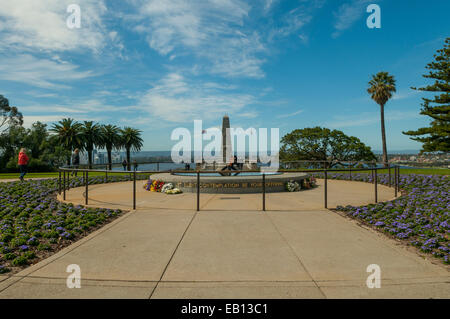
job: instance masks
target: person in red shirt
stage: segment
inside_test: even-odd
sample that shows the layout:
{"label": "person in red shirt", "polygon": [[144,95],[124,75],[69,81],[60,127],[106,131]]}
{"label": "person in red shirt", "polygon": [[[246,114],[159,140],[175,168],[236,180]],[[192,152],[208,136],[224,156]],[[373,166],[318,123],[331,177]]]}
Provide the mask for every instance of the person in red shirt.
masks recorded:
{"label": "person in red shirt", "polygon": [[19,153],[18,160],[18,164],[20,171],[20,180],[23,181],[24,179],[24,177],[27,172],[27,167],[29,160],[28,156],[27,156],[24,148],[21,148]]}

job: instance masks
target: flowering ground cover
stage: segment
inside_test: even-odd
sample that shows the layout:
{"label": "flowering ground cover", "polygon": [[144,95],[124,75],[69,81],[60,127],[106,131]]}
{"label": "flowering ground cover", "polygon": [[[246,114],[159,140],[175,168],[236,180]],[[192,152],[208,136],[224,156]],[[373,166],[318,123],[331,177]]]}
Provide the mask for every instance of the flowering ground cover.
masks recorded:
{"label": "flowering ground cover", "polygon": [[[46,257],[67,246],[124,213],[120,210],[95,208],[90,208],[57,201],[56,194],[58,188],[57,179],[47,179],[45,180],[27,180],[23,182],[16,182],[0,183],[0,273],[15,272]],[[89,184],[99,184],[107,182],[117,182],[129,180],[129,176],[111,176],[107,179],[103,176],[89,177]],[[82,185],[82,178],[72,178],[69,183],[71,188]]]}
{"label": "flowering ground cover", "polygon": [[[395,238],[411,244],[424,253],[431,254],[435,257],[440,258],[445,264],[449,264],[450,250],[450,176],[436,175],[401,174],[399,184],[402,191],[402,196],[392,201],[362,206],[338,206],[337,210],[370,226]],[[372,174],[358,174],[352,173],[352,179],[357,181],[372,182]],[[334,179],[350,180],[350,176],[346,173],[329,173],[328,177]],[[378,183],[388,185],[388,174],[378,174]]]}

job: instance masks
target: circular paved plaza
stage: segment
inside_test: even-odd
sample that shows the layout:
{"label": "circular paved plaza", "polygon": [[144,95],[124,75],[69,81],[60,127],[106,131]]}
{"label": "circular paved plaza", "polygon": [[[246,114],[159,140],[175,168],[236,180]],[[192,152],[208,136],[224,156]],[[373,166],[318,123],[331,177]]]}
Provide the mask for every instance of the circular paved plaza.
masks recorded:
{"label": "circular paved plaza", "polygon": [[[324,193],[323,180],[317,180],[318,187],[297,192],[279,192],[266,194],[266,210],[280,210],[291,211],[324,209]],[[334,180],[328,180],[328,208],[333,208],[339,205],[364,205],[375,202],[374,184],[361,182]],[[193,193],[185,193],[173,195],[147,191],[143,187],[144,181],[137,181],[136,204],[138,210],[157,209],[190,210],[195,210],[197,203],[197,195]],[[89,205],[97,207],[128,209],[132,208],[133,195],[132,191],[133,187],[132,182],[120,182],[116,183],[93,185],[89,186]],[[240,194],[200,193],[200,210],[262,210],[262,193]],[[66,192],[66,202],[85,205],[84,187],[77,187]],[[386,201],[394,198],[394,189],[383,185],[378,185],[378,201]],[[62,195],[57,196],[62,201]]]}

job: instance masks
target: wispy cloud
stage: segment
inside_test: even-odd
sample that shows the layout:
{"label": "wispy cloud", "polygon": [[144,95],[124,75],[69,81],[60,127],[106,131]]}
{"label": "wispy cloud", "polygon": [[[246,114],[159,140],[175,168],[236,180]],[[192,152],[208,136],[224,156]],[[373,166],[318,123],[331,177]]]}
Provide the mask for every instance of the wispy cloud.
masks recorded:
{"label": "wispy cloud", "polygon": [[[337,116],[331,121],[324,124],[325,127],[336,128],[356,127],[372,125],[376,124],[380,122],[380,117],[379,113],[373,112],[366,112],[355,116]],[[385,114],[385,119],[387,122],[400,120],[420,118],[420,115],[415,111],[390,111]]]}
{"label": "wispy cloud", "polygon": [[335,18],[334,27],[335,31],[332,33],[332,37],[335,38],[339,36],[344,31],[348,29],[357,21],[361,18],[366,11],[365,9],[366,5],[372,2],[372,0],[352,0],[348,2],[341,5],[338,10],[335,14]]}
{"label": "wispy cloud", "polygon": [[161,54],[170,56],[172,60],[176,57],[176,51],[190,52],[200,59],[205,59],[211,63],[208,67],[212,73],[235,77],[235,76],[262,77],[261,64],[265,61],[258,55],[266,49],[256,32],[247,32],[244,27],[244,19],[248,16],[250,7],[246,2],[238,0],[216,1],[179,0],[169,1],[160,0],[146,1],[133,1],[139,10],[140,22],[134,29],[146,35],[149,46]]}
{"label": "wispy cloud", "polygon": [[71,99],[71,103],[51,104],[45,104],[21,105],[19,110],[29,113],[34,113],[34,112],[43,114],[54,113],[58,113],[63,114],[66,116],[71,116],[81,114],[91,114],[108,112],[108,116],[112,114],[109,112],[118,112],[122,113],[135,112],[140,109],[138,106],[130,105],[124,105],[120,106],[112,105],[108,104],[106,101],[97,99],[81,99]]}
{"label": "wispy cloud", "polygon": [[77,66],[65,61],[42,58],[37,58],[28,54],[23,54],[19,55],[2,57],[0,61],[0,80],[19,82],[28,84],[32,86],[43,88],[68,88],[67,81],[84,79],[95,75],[89,71],[80,71]]}
{"label": "wispy cloud", "polygon": [[[65,117],[67,117],[66,114],[61,113],[63,114],[47,115],[30,115],[24,116],[24,122],[23,126],[27,128],[31,127],[33,123],[38,122],[44,123],[48,125],[52,125],[51,124],[59,121]],[[77,118],[78,121],[85,121],[83,120],[90,121],[102,121],[104,117],[82,116]]]}
{"label": "wispy cloud", "polygon": [[[168,57],[170,61],[176,61],[178,55],[192,55],[201,61],[202,72],[229,77],[241,77],[260,78],[264,76],[263,66],[270,51],[269,44],[275,37],[284,37],[296,32],[311,20],[311,13],[309,8],[317,6],[318,0],[312,2],[307,6],[303,4],[291,10],[281,19],[282,24],[276,27],[268,19],[262,28],[255,29],[252,23],[253,19],[259,19],[258,12],[268,10],[274,5],[275,1],[267,1],[250,6],[247,1],[235,0],[189,0],[175,0],[171,1],[159,0],[146,1],[138,0],[128,0],[135,5],[139,13],[133,19],[138,21],[133,29],[146,36],[149,46],[161,54]],[[301,35],[300,40],[305,42],[306,36]]]}
{"label": "wispy cloud", "polygon": [[300,109],[300,110],[295,111],[295,112],[284,114],[278,115],[277,118],[285,118],[292,117],[299,114],[303,112],[304,111]]}
{"label": "wispy cloud", "polygon": [[103,23],[103,17],[106,13],[106,7],[103,0],[83,0],[81,4],[81,17],[82,27],[79,29],[69,29],[66,25],[66,20],[69,15],[66,11],[68,5],[74,2],[71,0],[16,0],[12,1],[2,1],[0,8],[0,41],[2,44],[0,50],[9,50],[32,51],[36,50],[51,51],[61,51],[87,49],[97,51],[102,48],[107,40],[108,34]]}
{"label": "wispy cloud", "polygon": [[248,111],[242,112],[243,108],[255,102],[253,95],[237,93],[233,91],[214,88],[210,85],[206,86],[202,83],[187,79],[180,74],[170,73],[155,86],[146,92],[140,100],[138,104],[141,109],[162,120],[179,123],[190,122],[196,119],[200,119],[207,120],[216,119],[224,115],[225,113],[250,117],[256,114]]}
{"label": "wispy cloud", "polygon": [[393,95],[392,99],[395,100],[401,100],[410,98],[416,96],[421,92],[416,90],[410,89],[405,89],[403,90],[399,90]]}

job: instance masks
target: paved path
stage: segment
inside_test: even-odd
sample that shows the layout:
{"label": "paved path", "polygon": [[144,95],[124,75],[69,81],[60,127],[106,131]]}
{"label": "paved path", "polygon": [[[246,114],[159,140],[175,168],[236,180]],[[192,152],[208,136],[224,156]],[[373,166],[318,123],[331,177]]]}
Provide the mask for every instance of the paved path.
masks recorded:
{"label": "paved path", "polygon": [[[359,226],[354,222],[328,210],[277,212],[243,211],[205,211],[154,209],[130,212],[49,258],[11,277],[0,277],[0,298],[450,298],[450,278],[448,268],[433,263],[420,257],[413,251],[382,235]],[[78,264],[81,268],[81,289],[70,289],[66,287],[66,267],[70,264]],[[378,264],[381,268],[381,288],[368,289],[366,285],[367,274],[366,267],[370,264]]]}

